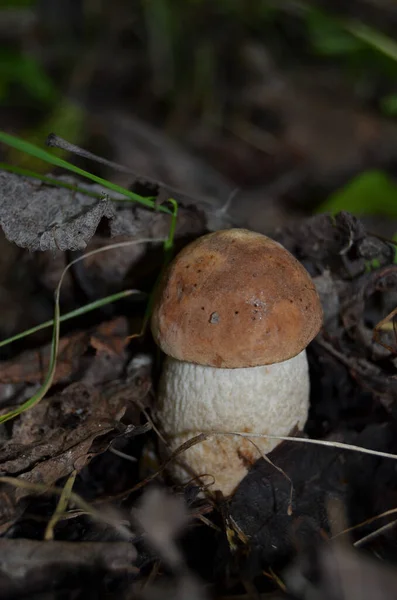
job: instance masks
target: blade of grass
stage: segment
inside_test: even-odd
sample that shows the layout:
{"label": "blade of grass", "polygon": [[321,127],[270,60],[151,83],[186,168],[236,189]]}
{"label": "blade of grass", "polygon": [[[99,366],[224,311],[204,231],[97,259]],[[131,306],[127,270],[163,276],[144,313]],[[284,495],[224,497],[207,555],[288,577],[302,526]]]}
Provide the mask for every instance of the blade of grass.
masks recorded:
{"label": "blade of grass", "polygon": [[175,233],[177,221],[178,211],[178,204],[176,200],[170,197],[168,200],[172,207],[172,217],[169,231],[168,236],[164,243],[164,249],[167,254],[172,255],[172,253],[174,242]]}
{"label": "blade of grass", "polygon": [[[17,150],[34,156],[48,163],[65,169],[104,186],[104,187],[122,195],[129,201],[133,201],[152,209],[168,214],[172,214],[170,209],[163,205],[157,206],[154,198],[144,198],[120,186],[88,172],[32,144],[2,131],[0,131],[0,141],[9,146]],[[116,199],[119,201],[124,199]]]}
{"label": "blade of grass", "polygon": [[44,538],[47,541],[54,539],[54,529],[57,523],[62,517],[66,511],[70,500],[74,483],[77,475],[77,471],[75,469],[70,475],[65,485],[61,494],[55,511],[48,523],[45,531]]}
{"label": "blade of grass", "polygon": [[[114,528],[123,539],[130,540],[133,536],[130,530],[124,525],[122,521],[118,521],[105,511],[100,511],[92,506],[75,492],[71,492],[70,495],[69,500],[96,521],[107,524]],[[23,489],[39,495],[44,494],[62,496],[64,489],[37,483],[31,483],[15,477],[5,476],[0,476],[0,483],[10,485],[16,488]]]}
{"label": "blade of grass", "polygon": [[50,362],[45,379],[40,389],[30,398],[25,402],[13,410],[0,416],[0,424],[12,419],[38,404],[42,399],[50,388],[54,377],[59,344],[60,316],[59,299],[60,301],[60,292],[63,281],[68,271],[74,264],[91,256],[118,248],[141,243],[163,243],[166,241],[162,238],[158,239],[148,238],[139,238],[141,239],[130,240],[125,242],[121,242],[93,250],[77,258],[69,263],[63,271],[57,287],[55,293],[54,324],[51,349]]}
{"label": "blade of grass", "polygon": [[[106,305],[135,294],[144,294],[138,290],[124,290],[124,291],[113,294],[87,304],[62,315],[59,320],[60,323],[85,314]],[[54,325],[54,319],[42,323],[34,327],[14,335],[14,336],[8,338],[0,341],[0,348],[6,345],[35,333],[43,329],[50,327]]]}
{"label": "blade of grass", "polygon": [[295,15],[301,14],[307,16],[308,14],[315,15],[327,20],[331,24],[335,25],[346,31],[356,38],[394,61],[397,61],[397,43],[394,39],[362,22],[355,20],[348,20],[335,14],[316,7],[311,3],[306,2],[303,0],[295,0],[280,6],[280,2],[272,2],[273,6],[277,7],[286,12]]}
{"label": "blade of grass", "polygon": [[[66,182],[37,173],[24,168],[6,164],[7,163],[0,163],[0,170],[10,172],[19,175],[36,179],[41,181],[46,184],[62,188],[68,189],[74,192],[80,193],[97,199],[103,199],[104,193],[94,192]],[[117,199],[107,196],[111,200],[117,201]]]}
{"label": "blade of grass", "polygon": [[200,196],[168,184],[161,180],[152,177],[143,172],[139,174],[135,171],[125,166],[109,160],[95,154],[67,141],[56,134],[52,133],[47,138],[46,142],[47,146],[54,148],[62,149],[70,153],[87,159],[106,166],[116,171],[129,174],[136,179],[141,179],[158,187],[164,189],[167,193],[180,195],[182,197],[211,206],[217,206],[218,203],[208,196]]}
{"label": "blade of grass", "polygon": [[59,345],[59,320],[60,316],[59,301],[59,288],[57,288],[54,315],[54,324],[51,348],[50,361],[49,367],[44,382],[39,390],[34,395],[21,405],[15,409],[0,416],[0,423],[4,423],[14,418],[23,412],[35,406],[45,395],[50,388],[52,383],[55,371],[57,357]]}
{"label": "blade of grass", "polygon": [[397,61],[397,44],[393,39],[363,23],[353,21],[351,22],[344,22],[343,27],[350,33],[357,38],[371,46],[373,48],[392,59],[393,61]]}
{"label": "blade of grass", "polygon": [[157,289],[165,269],[171,260],[173,253],[174,240],[177,220],[178,212],[178,204],[175,199],[171,198],[167,201],[172,205],[172,217],[169,232],[164,244],[164,251],[165,255],[162,267],[151,292],[145,313],[141,330],[138,334],[134,334],[130,336],[131,339],[142,336],[146,330],[148,323],[150,319]]}

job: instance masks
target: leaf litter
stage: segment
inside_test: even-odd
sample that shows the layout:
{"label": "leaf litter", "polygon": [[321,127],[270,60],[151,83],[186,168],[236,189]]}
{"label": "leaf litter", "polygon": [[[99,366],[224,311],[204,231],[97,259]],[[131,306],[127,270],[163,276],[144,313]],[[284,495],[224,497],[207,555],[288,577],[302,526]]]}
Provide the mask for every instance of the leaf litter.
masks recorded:
{"label": "leaf litter", "polygon": [[[340,448],[324,448],[284,441],[269,456],[271,463],[259,458],[230,501],[199,495],[200,487],[195,480],[184,489],[175,488],[165,471],[155,477],[158,486],[173,487],[165,496],[149,482],[160,466],[156,459],[156,436],[149,419],[156,388],[154,350],[148,338],[127,340],[131,322],[121,317],[68,333],[61,338],[58,368],[54,386],[47,398],[2,429],[1,474],[14,477],[22,483],[51,487],[77,471],[75,489],[101,510],[117,509],[135,533],[135,554],[122,574],[109,576],[121,586],[119,598],[127,598],[132,591],[143,598],[206,598],[202,583],[222,588],[226,594],[242,586],[245,590],[273,591],[279,598],[306,597],[302,587],[307,575],[304,565],[305,553],[330,552],[342,557],[344,550],[332,545],[332,520],[327,510],[329,498],[340,500],[345,508],[353,542],[373,532],[375,525],[367,520],[397,507],[397,483],[395,479],[395,462],[384,458],[348,452]],[[395,248],[392,243],[367,233],[361,222],[344,212],[333,218],[323,214],[277,232],[276,238],[298,257],[313,276],[324,305],[325,326],[309,350],[312,385],[311,414],[305,431],[310,437],[341,442],[396,455],[396,367],[394,328],[379,329],[382,345],[373,339],[373,331],[397,306],[394,273]],[[31,488],[1,485],[1,527],[5,541],[17,541],[29,548],[32,515],[47,514],[44,524],[34,526],[43,533],[52,514],[42,496],[35,497]],[[19,401],[25,387],[41,382],[49,352],[45,347],[23,352],[0,366],[2,406]],[[54,526],[55,543],[60,535],[67,543],[84,544],[94,538],[97,545],[118,543],[107,530],[87,522],[85,514],[69,511]],[[367,552],[374,551],[385,560],[393,561],[392,527],[365,542]],[[318,598],[332,573],[330,561],[325,559],[318,566],[322,578],[315,589]],[[45,558],[38,569],[40,590],[50,590]],[[203,233],[203,220],[197,226],[189,227],[192,238]],[[357,568],[367,569],[360,554],[352,553]],[[334,598],[342,597],[336,583],[330,585]],[[34,541],[39,556],[43,542]],[[8,585],[16,585],[17,579],[12,575]],[[168,505],[179,498],[178,508]],[[263,571],[276,573],[270,580]],[[279,590],[277,576],[285,587]],[[375,560],[370,565],[376,571],[378,566]],[[353,526],[368,522],[357,530]],[[139,304],[133,310],[139,316]]]}

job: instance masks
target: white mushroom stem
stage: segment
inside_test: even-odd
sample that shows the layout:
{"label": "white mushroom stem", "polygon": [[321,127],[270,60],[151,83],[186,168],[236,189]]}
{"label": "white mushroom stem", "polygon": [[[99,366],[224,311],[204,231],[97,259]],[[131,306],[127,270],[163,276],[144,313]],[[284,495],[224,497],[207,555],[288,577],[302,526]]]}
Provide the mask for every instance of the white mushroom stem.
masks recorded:
{"label": "white mushroom stem", "polygon": [[[224,369],[183,362],[167,356],[160,384],[157,418],[173,452],[183,443],[202,432],[232,432],[272,434],[287,436],[296,427],[303,428],[308,414],[310,386],[306,350],[293,358],[277,364],[248,368]],[[198,475],[206,474],[202,481],[209,483],[214,480],[211,490],[221,490],[225,496],[231,494],[246,474],[249,468],[261,455],[249,439],[236,436],[214,436],[190,448],[181,455],[181,459]],[[280,443],[275,439],[256,438],[252,440],[265,455]],[[174,464],[173,473],[180,481],[190,480],[193,476],[180,466]]]}

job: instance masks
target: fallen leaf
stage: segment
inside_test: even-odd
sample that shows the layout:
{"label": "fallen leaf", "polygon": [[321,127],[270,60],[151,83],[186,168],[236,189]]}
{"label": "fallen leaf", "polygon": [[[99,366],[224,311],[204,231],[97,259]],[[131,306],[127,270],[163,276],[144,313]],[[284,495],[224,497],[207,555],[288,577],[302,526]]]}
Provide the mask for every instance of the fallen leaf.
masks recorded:
{"label": "fallen leaf", "polygon": [[[61,394],[43,400],[32,409],[23,413],[14,425],[12,439],[4,444],[0,451],[0,476],[13,476],[30,483],[41,484],[47,487],[53,485],[59,479],[68,475],[75,469],[79,472],[91,460],[93,453],[89,452],[93,442],[99,436],[103,436],[113,430],[124,414],[127,406],[127,397],[102,394],[100,390],[80,383],[70,384]],[[0,506],[0,531],[8,527],[9,509],[10,505],[16,506],[21,499],[29,495],[31,491],[25,488],[7,488],[6,493],[8,497],[6,516],[3,513],[3,502]],[[97,447],[97,452],[104,451],[104,447]]]}
{"label": "fallen leaf", "polygon": [[[105,322],[91,330],[74,333],[60,339],[56,368],[53,383],[67,382],[75,371],[80,371],[80,379],[88,369],[94,369],[97,374],[94,382],[103,381],[105,373],[109,371],[109,367],[105,367],[104,363],[109,361],[109,354],[116,358],[111,363],[120,363],[122,358],[125,358],[123,352],[128,342],[128,322],[123,316],[110,321]],[[0,363],[0,383],[6,384],[29,383],[40,383],[44,380],[49,364],[52,346],[48,344],[40,348],[23,352],[14,359]],[[82,369],[82,359],[89,346],[96,350],[97,357],[91,356]],[[113,372],[108,374],[109,378],[116,376],[112,365]],[[96,364],[95,358],[98,358],[101,365]],[[91,372],[91,380],[93,383],[93,377]]]}
{"label": "fallen leaf", "polygon": [[[4,384],[14,383],[39,383],[43,382],[49,364],[51,352],[51,345],[48,344],[43,347],[38,349],[26,351],[20,354],[17,358],[0,363],[0,382]],[[90,338],[90,334],[86,332],[78,332],[60,339],[56,368],[53,383],[57,383],[67,380],[76,369],[80,359],[86,350],[88,346]]]}
{"label": "fallen leaf", "polygon": [[45,185],[38,181],[3,171],[0,175],[0,224],[8,240],[15,242],[19,246],[33,251],[42,250],[73,250],[84,249],[96,230],[103,216],[109,219],[115,216],[115,209],[111,201],[105,197],[99,200],[80,193],[76,193],[67,189]]}
{"label": "fallen leaf", "polygon": [[[0,171],[0,225],[7,239],[22,247],[33,251],[84,250],[94,235],[102,219],[108,219],[110,237],[120,236],[154,238],[167,236],[170,224],[170,215],[143,208],[132,203],[116,202],[125,198],[120,194],[112,193],[112,201],[105,195],[105,191],[100,185],[83,183],[71,176],[58,177],[59,181],[68,183],[98,194],[104,194],[103,199],[97,199],[82,193],[55,186],[50,186],[34,179]],[[182,207],[178,219],[176,237],[187,235],[192,232],[202,233],[205,228],[205,219],[202,213],[193,207]],[[122,252],[126,257],[125,262],[131,254],[136,255],[138,251],[129,249]],[[116,270],[125,273],[126,268],[122,266]]]}

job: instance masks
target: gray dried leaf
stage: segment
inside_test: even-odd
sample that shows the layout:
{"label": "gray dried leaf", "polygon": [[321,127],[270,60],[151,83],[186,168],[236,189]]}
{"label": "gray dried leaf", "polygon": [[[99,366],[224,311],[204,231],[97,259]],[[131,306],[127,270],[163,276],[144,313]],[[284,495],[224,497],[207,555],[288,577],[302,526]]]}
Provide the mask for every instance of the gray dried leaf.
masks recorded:
{"label": "gray dried leaf", "polygon": [[[23,177],[7,172],[0,172],[0,225],[9,241],[15,242],[19,246],[33,251],[56,250],[80,250],[85,248],[88,242],[94,234],[102,218],[114,219],[115,214],[115,208],[110,200],[105,197],[99,200],[80,193],[76,193],[64,188],[51,187],[29,178]],[[105,192],[97,185],[95,191]]]}
{"label": "gray dried leaf", "polygon": [[[170,225],[170,215],[148,209],[134,203],[114,202],[114,200],[123,199],[121,195],[111,192],[112,200],[105,196],[105,191],[101,185],[83,183],[72,176],[52,177],[98,194],[103,194],[103,199],[98,199],[63,188],[46,185],[37,180],[0,171],[0,225],[7,239],[21,247],[34,251],[84,250],[94,236],[102,217],[109,220],[110,237],[118,236],[159,238],[167,237]],[[206,231],[206,215],[194,207],[190,206],[179,209],[176,237],[191,235],[200,235]],[[123,250],[136,255],[137,248]]]}

